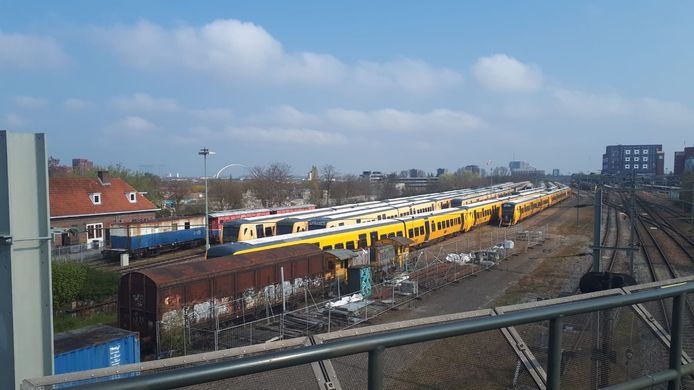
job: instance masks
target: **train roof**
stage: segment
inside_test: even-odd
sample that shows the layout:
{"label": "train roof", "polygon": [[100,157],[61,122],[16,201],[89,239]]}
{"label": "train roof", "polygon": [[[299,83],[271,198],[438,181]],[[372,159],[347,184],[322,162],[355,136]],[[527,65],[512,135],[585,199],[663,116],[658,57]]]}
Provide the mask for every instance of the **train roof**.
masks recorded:
{"label": "train roof", "polygon": [[[314,245],[306,244],[298,244],[279,248],[274,248],[262,251],[230,256],[221,255],[212,260],[183,263],[152,268],[132,272],[142,274],[149,278],[159,287],[181,284],[189,280],[202,279],[208,276],[249,269],[264,265],[280,263],[285,259],[302,256],[323,255],[321,249]],[[219,246],[210,249],[218,248]]]}
{"label": "train roof", "polygon": [[170,222],[181,221],[188,221],[200,218],[200,224],[204,225],[204,214],[194,214],[196,215],[180,216],[162,217],[153,219],[139,220],[132,221],[128,222],[117,222],[110,225],[111,228],[127,227],[135,225],[150,224],[155,224],[161,222],[172,221]]}
{"label": "train roof", "polygon": [[548,191],[543,191],[537,194],[535,194],[525,197],[521,199],[505,202],[507,204],[516,205],[520,203],[524,203],[530,201],[535,200],[541,197],[554,194],[566,189],[569,187],[560,187],[562,188],[558,188]]}
{"label": "train roof", "polygon": [[209,213],[209,216],[214,218],[217,217],[230,216],[247,214],[251,213],[266,212],[270,212],[272,209],[264,208],[257,208],[253,209],[228,210]]}

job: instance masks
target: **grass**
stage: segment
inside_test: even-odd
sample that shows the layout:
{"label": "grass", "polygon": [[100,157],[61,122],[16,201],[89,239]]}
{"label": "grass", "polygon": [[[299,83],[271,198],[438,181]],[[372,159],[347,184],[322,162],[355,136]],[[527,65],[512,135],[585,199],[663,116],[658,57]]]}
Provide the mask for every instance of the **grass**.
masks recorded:
{"label": "grass", "polygon": [[97,312],[87,316],[73,316],[64,312],[54,313],[53,326],[55,334],[92,325],[100,324],[117,326],[117,314],[115,310],[111,311]]}

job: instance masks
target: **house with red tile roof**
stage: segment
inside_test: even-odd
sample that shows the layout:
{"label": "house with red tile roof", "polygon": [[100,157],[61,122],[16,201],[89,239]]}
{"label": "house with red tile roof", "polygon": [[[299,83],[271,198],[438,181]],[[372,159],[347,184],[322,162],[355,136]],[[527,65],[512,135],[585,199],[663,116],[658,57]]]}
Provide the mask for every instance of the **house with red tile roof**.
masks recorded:
{"label": "house with red tile roof", "polygon": [[54,245],[72,245],[85,243],[94,248],[103,246],[109,242],[109,231],[111,224],[154,219],[159,208],[125,181],[118,178],[110,178],[107,171],[100,171],[97,177],[50,177],[49,182],[51,227],[54,232]]}

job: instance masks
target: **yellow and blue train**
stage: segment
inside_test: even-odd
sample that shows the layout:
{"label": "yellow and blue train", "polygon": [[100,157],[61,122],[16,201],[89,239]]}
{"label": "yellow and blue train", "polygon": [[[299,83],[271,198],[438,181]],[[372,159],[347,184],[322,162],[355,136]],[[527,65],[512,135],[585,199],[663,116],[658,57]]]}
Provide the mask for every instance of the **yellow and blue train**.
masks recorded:
{"label": "yellow and blue train", "polygon": [[[503,221],[506,204],[511,204],[515,207],[531,207],[539,201],[544,205],[544,199],[555,204],[570,196],[570,189],[563,188],[539,194],[527,193],[501,198],[487,200],[463,206],[409,216],[315,230],[311,230],[292,234],[269,237],[222,245],[211,248],[206,255],[211,258],[254,252],[298,244],[312,244],[324,250],[337,249],[353,249],[370,247],[379,240],[394,237],[404,237],[411,240],[411,246],[415,247],[467,231],[481,225]],[[521,213],[514,223],[535,213]]]}

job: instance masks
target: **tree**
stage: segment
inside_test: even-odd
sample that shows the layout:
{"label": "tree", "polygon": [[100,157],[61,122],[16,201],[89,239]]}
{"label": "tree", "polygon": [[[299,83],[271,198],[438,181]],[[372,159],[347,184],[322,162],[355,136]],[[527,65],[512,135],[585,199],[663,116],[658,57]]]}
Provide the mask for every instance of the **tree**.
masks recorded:
{"label": "tree", "polygon": [[210,204],[213,210],[222,210],[242,208],[244,206],[243,197],[243,187],[241,183],[230,181],[232,180],[210,180],[209,185]]}
{"label": "tree", "polygon": [[307,182],[306,188],[309,192],[309,199],[312,204],[319,205],[322,203],[322,193],[318,171],[317,166],[312,166],[309,176],[309,180]]}
{"label": "tree", "polygon": [[190,184],[184,181],[174,180],[176,181],[171,181],[168,187],[169,199],[173,201],[174,211],[174,215],[181,215],[184,202],[190,193]]}
{"label": "tree", "polygon": [[400,195],[398,190],[395,185],[395,181],[397,177],[396,173],[388,176],[381,182],[379,197],[382,201],[383,200],[394,198]]}
{"label": "tree", "polygon": [[249,188],[264,207],[274,207],[283,205],[289,198],[293,191],[293,184],[290,177],[291,167],[284,163],[279,163],[275,162],[267,167],[257,166],[250,169],[251,178],[248,182]]}
{"label": "tree", "polygon": [[335,180],[338,175],[338,173],[335,167],[329,164],[326,164],[321,169],[321,182],[323,190],[326,192],[326,200],[327,198],[326,204],[330,206],[331,190]]}

